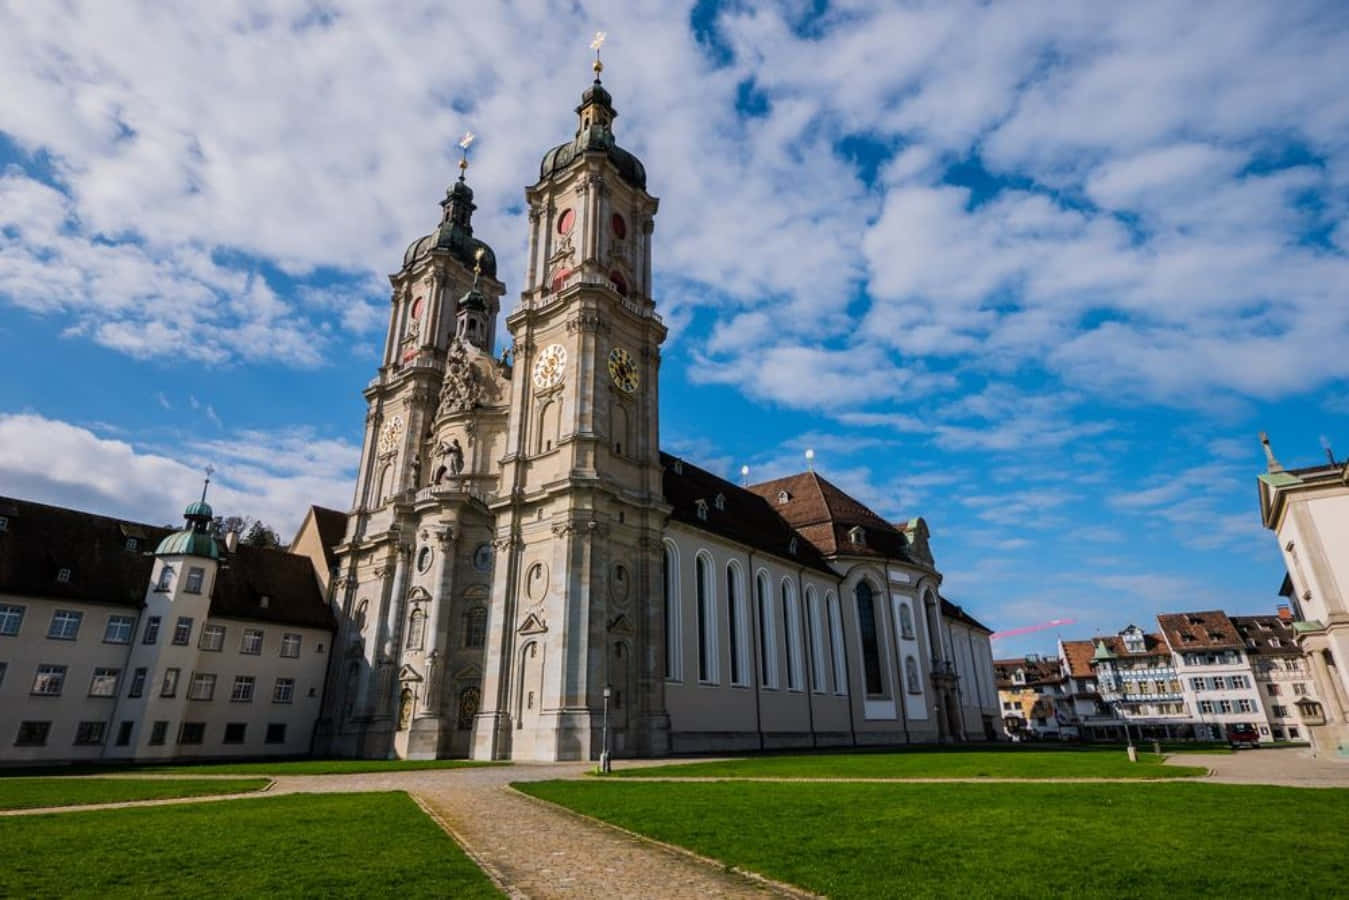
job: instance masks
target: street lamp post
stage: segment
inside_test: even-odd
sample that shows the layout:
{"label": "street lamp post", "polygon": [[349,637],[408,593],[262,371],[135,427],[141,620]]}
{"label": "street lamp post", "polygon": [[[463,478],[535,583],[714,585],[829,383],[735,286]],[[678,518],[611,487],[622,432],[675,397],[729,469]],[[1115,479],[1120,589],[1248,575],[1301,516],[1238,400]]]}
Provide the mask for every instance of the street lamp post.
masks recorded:
{"label": "street lamp post", "polygon": [[607,774],[611,771],[609,748],[608,727],[608,711],[611,689],[608,685],[603,690],[602,750],[600,757],[600,769],[602,773]]}

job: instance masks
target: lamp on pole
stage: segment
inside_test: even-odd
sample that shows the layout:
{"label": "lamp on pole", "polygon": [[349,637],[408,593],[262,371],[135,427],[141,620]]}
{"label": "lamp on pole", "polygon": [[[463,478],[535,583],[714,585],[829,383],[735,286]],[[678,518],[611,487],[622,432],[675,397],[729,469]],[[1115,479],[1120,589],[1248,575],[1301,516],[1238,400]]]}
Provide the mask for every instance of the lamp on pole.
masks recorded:
{"label": "lamp on pole", "polygon": [[609,748],[608,725],[608,711],[611,692],[611,687],[606,685],[603,690],[602,749],[600,757],[600,769],[602,773],[607,774],[611,771]]}

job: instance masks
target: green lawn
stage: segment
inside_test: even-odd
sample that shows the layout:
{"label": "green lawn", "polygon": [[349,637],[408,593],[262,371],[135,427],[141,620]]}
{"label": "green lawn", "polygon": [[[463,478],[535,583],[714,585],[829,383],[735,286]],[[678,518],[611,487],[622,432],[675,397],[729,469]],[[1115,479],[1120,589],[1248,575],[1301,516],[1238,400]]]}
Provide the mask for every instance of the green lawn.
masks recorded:
{"label": "green lawn", "polygon": [[1203,767],[1162,765],[1162,758],[1148,752],[1139,752],[1137,763],[1130,763],[1123,748],[1104,750],[998,750],[949,752],[886,752],[798,754],[753,757],[720,762],[696,762],[667,766],[618,769],[614,773],[621,777],[665,776],[730,778],[737,777],[878,778],[955,777],[1046,778],[1097,777],[1126,778],[1173,778],[1205,775]]}
{"label": "green lawn", "polygon": [[[837,898],[897,897],[1316,897],[1341,896],[1349,875],[1349,791],[1183,783],[1139,784],[909,784],[647,783],[589,780],[516,784],[517,789],[736,866]],[[1254,852],[1261,823],[1288,821],[1289,816],[1316,826],[1298,829],[1289,864],[1271,865],[1267,854]]]}
{"label": "green lawn", "polygon": [[0,846],[6,847],[6,863],[0,867],[0,896],[27,897],[338,897],[473,898],[501,896],[474,863],[406,794],[401,793],[294,795],[175,806],[0,818]]}
{"label": "green lawn", "polygon": [[24,809],[44,807],[83,805],[251,792],[265,788],[270,781],[265,778],[215,779],[206,780],[176,779],[156,780],[16,777],[0,780],[0,809]]}
{"label": "green lawn", "polygon": [[397,760],[341,759],[325,760],[295,759],[252,762],[216,762],[164,765],[87,765],[0,769],[0,778],[40,775],[63,775],[127,773],[193,775],[325,775],[431,769],[453,769],[462,767],[510,764],[502,762],[478,762],[466,760]]}

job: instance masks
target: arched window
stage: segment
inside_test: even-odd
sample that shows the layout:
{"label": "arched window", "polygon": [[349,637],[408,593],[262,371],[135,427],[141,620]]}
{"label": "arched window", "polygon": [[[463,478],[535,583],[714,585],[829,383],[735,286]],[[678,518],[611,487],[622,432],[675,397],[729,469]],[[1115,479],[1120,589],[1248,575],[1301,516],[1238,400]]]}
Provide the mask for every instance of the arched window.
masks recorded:
{"label": "arched window", "polygon": [[759,637],[761,660],[761,678],[764,685],[770,688],[777,688],[775,630],[773,626],[773,611],[769,596],[769,584],[766,574],[760,572],[756,579],[756,600],[759,628]]}
{"label": "arched window", "polygon": [[826,677],[823,664],[823,637],[821,625],[818,597],[813,587],[807,587],[806,595],[807,632],[810,650],[810,667],[812,690],[822,693],[826,691]]}
{"label": "arched window", "polygon": [[662,573],[663,580],[665,638],[665,678],[675,681],[682,681],[682,618],[679,599],[679,574],[677,550],[668,540],[664,546]]}
{"label": "arched window", "polygon": [[698,676],[700,681],[709,682],[717,682],[717,660],[715,600],[712,580],[710,559],[704,554],[700,553],[696,559],[697,619],[698,629]]}
{"label": "arched window", "polygon": [[545,404],[540,412],[539,427],[536,443],[536,453],[544,453],[552,450],[558,437],[560,416],[560,401],[553,401]]}
{"label": "arched window", "polygon": [[726,571],[727,590],[726,599],[728,614],[728,630],[730,646],[731,683],[737,685],[748,685],[748,676],[747,643],[745,637],[745,614],[740,587],[740,571],[734,564],[728,564]]}
{"label": "arched window", "polygon": [[410,614],[406,646],[407,650],[423,650],[425,632],[426,614],[418,607]]}
{"label": "arched window", "polygon": [[392,492],[393,472],[393,463],[388,463],[382,469],[378,480],[376,502],[381,503],[389,499]]}
{"label": "arched window", "polygon": [[846,668],[843,652],[843,641],[840,609],[837,597],[831,592],[826,595],[826,611],[828,622],[830,655],[834,677],[834,693],[841,695],[846,694],[848,689]]}
{"label": "arched window", "polygon": [[623,456],[626,447],[630,454],[632,448],[629,433],[629,418],[627,410],[622,403],[616,401],[611,404],[612,442],[614,456]]}
{"label": "arched window", "polygon": [[802,686],[801,671],[802,664],[800,640],[800,614],[790,582],[785,578],[781,584],[781,600],[786,640],[787,689],[792,690],[800,690]]}
{"label": "arched window", "polygon": [[487,609],[483,607],[476,607],[464,612],[464,647],[469,648],[480,648],[485,647],[487,620]]}
{"label": "arched window", "polygon": [[914,625],[911,610],[909,604],[901,603],[899,607],[900,611],[900,621],[902,638],[911,640],[915,638]]}
{"label": "arched window", "polygon": [[905,670],[907,686],[907,691],[911,694],[921,694],[922,690],[920,673],[917,661],[912,655],[906,657],[905,664]]}
{"label": "arched window", "polygon": [[881,674],[880,654],[873,591],[869,583],[861,580],[855,590],[857,612],[862,649],[866,694],[871,695],[880,695],[884,693]]}

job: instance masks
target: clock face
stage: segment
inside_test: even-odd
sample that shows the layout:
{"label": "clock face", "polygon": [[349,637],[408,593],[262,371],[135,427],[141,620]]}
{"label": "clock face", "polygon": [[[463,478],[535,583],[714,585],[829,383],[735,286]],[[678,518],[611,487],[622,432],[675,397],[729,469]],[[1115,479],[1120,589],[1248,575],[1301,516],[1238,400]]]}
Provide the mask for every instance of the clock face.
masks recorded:
{"label": "clock face", "polygon": [[638,370],[634,359],[624,348],[616,347],[611,350],[608,359],[608,370],[615,385],[625,392],[630,393],[636,390],[639,382]]}
{"label": "clock face", "polygon": [[401,416],[395,415],[383,425],[379,434],[377,446],[381,454],[391,453],[396,450],[398,438],[402,435],[404,425]]}
{"label": "clock face", "polygon": [[551,344],[542,350],[533,368],[533,380],[537,389],[546,389],[554,386],[562,381],[564,375],[567,355],[565,348],[558,344]]}

